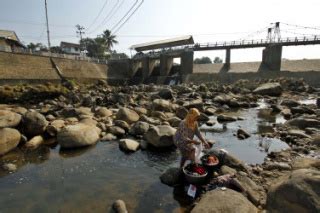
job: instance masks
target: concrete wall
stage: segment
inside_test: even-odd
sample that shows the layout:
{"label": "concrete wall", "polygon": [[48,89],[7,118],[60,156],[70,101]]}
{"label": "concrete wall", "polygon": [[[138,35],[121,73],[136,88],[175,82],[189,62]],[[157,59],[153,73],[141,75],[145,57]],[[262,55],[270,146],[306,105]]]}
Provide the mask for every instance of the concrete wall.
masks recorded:
{"label": "concrete wall", "polygon": [[282,61],[281,70],[276,72],[272,71],[261,71],[262,62],[231,63],[231,70],[227,72],[220,72],[224,64],[214,64],[194,65],[194,72],[190,75],[184,76],[186,82],[193,82],[198,83],[202,82],[219,81],[225,83],[232,83],[238,80],[243,79],[253,80],[264,79],[277,78],[281,77],[296,78],[302,78],[308,83],[313,86],[320,87],[320,59],[315,59],[311,60],[286,60]]}
{"label": "concrete wall", "polygon": [[38,56],[33,56],[25,54],[9,53],[4,52],[0,52],[0,83],[3,84],[27,83],[52,82],[60,82],[60,78],[56,71],[53,67],[50,58],[46,57]]}
{"label": "concrete wall", "polygon": [[58,67],[60,71],[62,76],[67,79],[74,79],[81,82],[89,82],[101,79],[106,81],[107,77],[107,73],[108,69],[107,65],[102,64],[98,64],[85,61],[57,58],[52,58],[52,59],[57,67]]}

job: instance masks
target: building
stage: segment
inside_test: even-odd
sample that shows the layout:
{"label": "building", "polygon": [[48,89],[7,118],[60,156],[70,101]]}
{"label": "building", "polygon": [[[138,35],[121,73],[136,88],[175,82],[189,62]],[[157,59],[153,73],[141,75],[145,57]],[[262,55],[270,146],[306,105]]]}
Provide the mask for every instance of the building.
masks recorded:
{"label": "building", "polygon": [[21,52],[25,50],[26,48],[21,42],[18,37],[14,31],[2,30],[0,30],[0,51],[13,52]]}
{"label": "building", "polygon": [[72,43],[66,42],[61,42],[60,45],[61,50],[65,53],[68,54],[76,55],[80,55],[80,46],[81,45]]}

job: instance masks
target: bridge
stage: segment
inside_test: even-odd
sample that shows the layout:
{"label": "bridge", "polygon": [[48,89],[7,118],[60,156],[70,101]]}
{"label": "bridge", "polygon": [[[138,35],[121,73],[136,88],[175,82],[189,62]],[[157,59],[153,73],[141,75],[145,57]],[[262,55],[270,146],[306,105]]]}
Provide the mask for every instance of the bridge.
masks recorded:
{"label": "bridge", "polygon": [[[301,36],[281,38],[280,31],[280,22],[276,22],[273,28],[268,28],[266,39],[243,39],[235,41],[224,42],[194,43],[192,36],[187,36],[141,44],[132,46],[131,49],[135,49],[138,53],[133,58],[133,76],[139,76],[143,82],[149,77],[151,76],[154,71],[156,65],[156,61],[160,61],[160,70],[156,75],[163,77],[170,75],[173,67],[173,58],[181,58],[181,64],[179,72],[180,76],[191,74],[193,69],[193,56],[195,51],[205,51],[224,50],[226,51],[225,62],[222,70],[226,72],[230,69],[231,57],[231,50],[234,49],[259,48],[264,48],[262,54],[262,65],[268,70],[275,71],[279,71],[281,67],[282,52],[282,48],[286,46],[316,45],[320,44],[320,36],[318,35]],[[137,75],[139,69],[142,71]],[[150,51],[145,53],[141,51]]]}

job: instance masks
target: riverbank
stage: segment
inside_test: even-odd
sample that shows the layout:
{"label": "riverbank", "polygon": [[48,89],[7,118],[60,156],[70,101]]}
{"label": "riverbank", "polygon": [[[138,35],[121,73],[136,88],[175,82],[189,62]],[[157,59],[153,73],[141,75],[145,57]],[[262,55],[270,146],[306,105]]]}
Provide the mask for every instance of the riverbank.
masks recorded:
{"label": "riverbank", "polygon": [[[162,153],[173,149],[173,137],[176,128],[185,115],[188,109],[194,107],[201,111],[202,131],[213,131],[212,138],[217,140],[218,145],[224,138],[215,136],[219,130],[219,124],[226,124],[227,128],[238,128],[231,123],[241,120],[248,121],[257,119],[254,114],[244,114],[246,118],[233,113],[237,110],[259,109],[261,100],[264,104],[259,116],[268,119],[270,115],[280,116],[284,118],[284,122],[273,122],[268,131],[251,131],[249,124],[243,121],[241,128],[251,136],[246,140],[243,134],[228,135],[235,138],[235,142],[243,143],[258,136],[267,140],[281,140],[289,145],[289,149],[277,152],[265,152],[267,156],[262,163],[247,163],[234,157],[229,157],[225,166],[218,174],[223,174],[236,170],[237,177],[246,188],[246,194],[227,192],[236,199],[245,200],[252,210],[290,210],[294,207],[301,210],[310,209],[319,210],[319,194],[314,194],[311,189],[319,186],[319,149],[320,111],[316,101],[320,94],[319,90],[307,85],[302,80],[278,79],[272,82],[248,81],[243,80],[231,85],[223,85],[216,83],[193,85],[162,86],[148,85],[117,87],[108,86],[102,81],[89,85],[80,85],[70,82],[63,85],[57,84],[0,86],[0,130],[1,178],[22,172],[28,162],[37,163],[49,157],[47,150],[59,147],[61,156],[74,157],[83,155],[88,148],[99,149],[101,141],[116,144],[123,153],[131,153],[131,156],[138,155],[139,149],[154,153]],[[182,208],[189,212],[195,204],[194,213],[200,209],[214,209],[216,205],[207,202],[206,196],[220,196],[220,192],[212,191],[205,194],[193,204],[185,204]],[[291,185],[298,186],[292,194],[302,194],[309,199],[303,200],[298,196],[288,196],[285,189]],[[176,164],[177,154],[169,164],[165,163],[161,171]],[[139,176],[139,172],[133,170],[134,164],[127,168],[129,175]],[[225,203],[225,212],[239,207]],[[119,170],[124,177],[127,169],[117,168],[117,162],[111,165]],[[112,195],[112,200],[123,199],[134,209],[132,204],[124,198]],[[101,165],[99,165],[100,174],[105,178]],[[157,158],[157,162],[169,160],[166,158]],[[268,145],[261,143],[261,149],[266,149]],[[71,209],[76,210],[76,205],[72,204]],[[306,104],[306,99],[311,99],[310,103]],[[115,187],[121,187],[121,183],[117,183]],[[160,189],[162,185],[157,185],[155,189]],[[127,185],[129,191],[133,185]],[[108,169],[111,176],[116,176]],[[144,184],[142,181],[134,184]],[[159,175],[159,171],[152,174]],[[291,206],[292,201],[297,204]],[[95,158],[93,153],[91,160]],[[123,182],[127,178],[122,177]]]}

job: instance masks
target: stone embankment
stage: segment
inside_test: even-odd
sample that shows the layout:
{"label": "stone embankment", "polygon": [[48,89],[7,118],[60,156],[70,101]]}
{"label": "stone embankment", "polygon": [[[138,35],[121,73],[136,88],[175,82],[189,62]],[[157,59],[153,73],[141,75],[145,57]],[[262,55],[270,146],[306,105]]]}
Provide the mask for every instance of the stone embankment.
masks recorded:
{"label": "stone embankment", "polygon": [[[198,198],[193,212],[256,212],[262,210],[273,212],[319,212],[320,208],[320,164],[319,160],[320,146],[319,138],[320,132],[320,111],[319,104],[304,105],[296,100],[311,95],[319,97],[320,91],[306,84],[302,80],[279,79],[272,82],[251,82],[243,80],[231,85],[210,84],[165,86],[147,85],[120,87],[107,86],[102,80],[96,84],[88,85],[78,85],[71,82],[61,85],[34,85],[4,86],[0,87],[0,154],[1,170],[9,173],[19,169],[22,165],[16,164],[6,157],[12,151],[19,150],[22,154],[27,154],[31,150],[58,143],[62,149],[74,149],[86,146],[91,146],[102,141],[119,141],[119,148],[126,152],[134,152],[140,149],[164,150],[174,148],[173,137],[177,127],[190,108],[197,108],[201,111],[200,123],[210,122],[210,115],[219,116],[218,122],[232,122],[238,119],[247,119],[229,117],[226,113],[236,108],[241,109],[257,107],[257,100],[264,99],[273,113],[286,115],[287,122],[283,124],[277,124],[273,133],[261,135],[263,137],[278,138],[288,143],[291,148],[285,151],[269,153],[263,164],[255,165],[249,165],[228,154],[219,157],[224,164],[216,175],[235,173],[238,181],[244,189],[243,193],[236,192],[230,189],[223,191],[209,191]],[[181,177],[181,172],[177,167],[169,170],[161,176],[161,181],[172,186],[182,184]],[[238,137],[244,138],[249,137],[244,129],[239,131]],[[114,207],[124,206],[123,202],[118,202]],[[213,148],[210,152],[218,152]]]}

